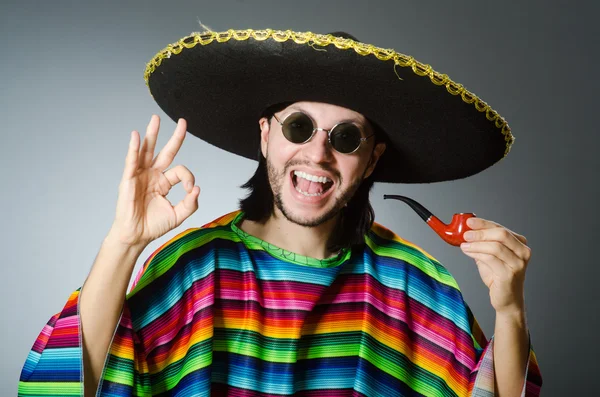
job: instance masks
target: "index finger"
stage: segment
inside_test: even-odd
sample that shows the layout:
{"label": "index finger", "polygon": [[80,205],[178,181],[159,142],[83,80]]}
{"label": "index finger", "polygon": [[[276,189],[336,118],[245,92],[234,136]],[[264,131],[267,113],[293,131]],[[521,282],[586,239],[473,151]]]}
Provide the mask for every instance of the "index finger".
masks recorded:
{"label": "index finger", "polygon": [[185,119],[180,118],[175,129],[174,133],[165,146],[160,152],[152,164],[152,167],[161,170],[161,171],[169,167],[179,150],[180,149],[186,134],[187,127],[187,123]]}
{"label": "index finger", "polygon": [[124,180],[132,178],[138,166],[139,156],[138,152],[139,148],[140,141],[140,137],[138,132],[134,130],[131,134],[129,144],[128,150],[125,161],[125,165],[122,178]]}
{"label": "index finger", "polygon": [[528,240],[524,236],[517,233],[498,223],[492,221],[477,217],[467,219],[467,226],[474,230],[480,229],[503,228],[507,230],[511,234],[521,243],[526,244]]}
{"label": "index finger", "polygon": [[478,217],[472,217],[467,219],[467,224],[470,228],[475,229],[487,229],[497,227],[502,227],[502,226],[495,222]]}

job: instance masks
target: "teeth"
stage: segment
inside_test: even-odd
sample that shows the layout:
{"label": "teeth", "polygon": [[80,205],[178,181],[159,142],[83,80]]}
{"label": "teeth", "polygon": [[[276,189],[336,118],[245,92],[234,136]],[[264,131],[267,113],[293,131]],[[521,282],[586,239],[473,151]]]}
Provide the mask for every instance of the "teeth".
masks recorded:
{"label": "teeth", "polygon": [[309,197],[315,196],[319,196],[323,194],[321,193],[315,193],[311,194],[303,191],[296,187],[296,189],[297,191],[305,196],[311,196]]}
{"label": "teeth", "polygon": [[332,181],[328,179],[328,178],[324,176],[320,177],[313,175],[300,171],[294,171],[294,175],[301,178],[314,182],[327,183]]}
{"label": "teeth", "polygon": [[[300,178],[302,178],[308,180],[312,182],[317,182],[325,184],[326,183],[330,182],[332,181],[328,178],[323,176],[320,177],[306,173],[307,172],[298,171],[294,171],[294,175]],[[302,191],[297,185],[295,188],[297,191],[305,196],[313,197],[314,196],[320,196],[324,193],[309,193]]]}

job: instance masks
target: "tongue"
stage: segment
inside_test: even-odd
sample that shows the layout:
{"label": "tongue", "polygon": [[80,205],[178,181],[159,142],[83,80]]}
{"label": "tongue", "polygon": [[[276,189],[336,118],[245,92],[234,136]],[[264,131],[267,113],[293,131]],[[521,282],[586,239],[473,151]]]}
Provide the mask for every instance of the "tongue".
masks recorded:
{"label": "tongue", "polygon": [[323,184],[319,182],[315,182],[309,181],[303,178],[298,177],[297,180],[297,187],[302,191],[311,194],[317,193],[321,193],[323,190]]}

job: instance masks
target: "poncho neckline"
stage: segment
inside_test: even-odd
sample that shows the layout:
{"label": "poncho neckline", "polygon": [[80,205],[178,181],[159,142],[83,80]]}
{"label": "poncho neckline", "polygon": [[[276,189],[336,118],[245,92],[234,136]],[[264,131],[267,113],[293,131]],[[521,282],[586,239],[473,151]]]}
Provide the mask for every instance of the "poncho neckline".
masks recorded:
{"label": "poncho neckline", "polygon": [[239,223],[244,219],[244,212],[240,211],[238,215],[230,222],[231,228],[239,237],[247,247],[255,249],[260,246],[266,252],[277,259],[303,266],[319,268],[331,268],[340,265],[350,258],[352,251],[348,248],[341,249],[338,254],[330,258],[320,259],[302,255],[283,249],[247,233],[238,227]]}

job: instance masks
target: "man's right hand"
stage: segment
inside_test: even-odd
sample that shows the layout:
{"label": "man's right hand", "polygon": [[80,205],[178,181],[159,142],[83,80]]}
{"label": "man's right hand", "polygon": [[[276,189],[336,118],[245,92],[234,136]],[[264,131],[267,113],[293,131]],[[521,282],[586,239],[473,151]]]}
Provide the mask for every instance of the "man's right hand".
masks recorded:
{"label": "man's right hand", "polygon": [[[109,233],[112,240],[131,247],[143,247],[177,227],[198,209],[199,186],[195,186],[195,178],[189,169],[182,165],[168,169],[181,146],[186,135],[187,125],[185,119],[179,119],[173,135],[155,159],[154,152],[160,124],[158,115],[153,115],[147,127],[143,144],[140,151],[140,134],[136,131],[132,131],[122,179],[120,185],[115,218]],[[187,194],[181,202],[173,207],[166,197],[171,188],[182,181]]]}
{"label": "man's right hand", "polygon": [[[153,115],[147,128],[145,137],[140,151],[140,137],[137,131],[132,132],[119,192],[114,222],[97,255],[89,275],[85,282],[79,299],[84,370],[84,397],[95,396],[112,338],[119,320],[126,296],[126,290],[138,257],[148,244],[178,226],[198,208],[199,186],[194,186],[195,180],[193,174],[185,167],[181,165],[168,169],[181,146],[186,134],[187,125],[185,119],[179,119],[173,135],[155,159],[154,152],[160,121],[158,116]],[[174,207],[165,197],[173,186],[182,181],[187,194],[181,202]]]}

